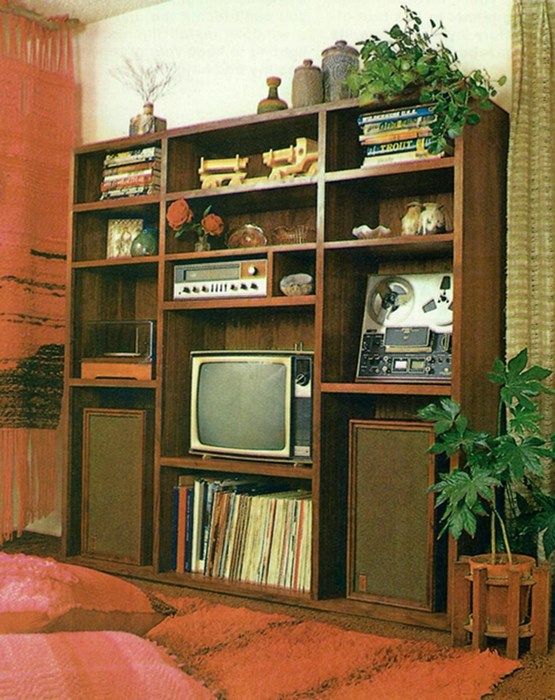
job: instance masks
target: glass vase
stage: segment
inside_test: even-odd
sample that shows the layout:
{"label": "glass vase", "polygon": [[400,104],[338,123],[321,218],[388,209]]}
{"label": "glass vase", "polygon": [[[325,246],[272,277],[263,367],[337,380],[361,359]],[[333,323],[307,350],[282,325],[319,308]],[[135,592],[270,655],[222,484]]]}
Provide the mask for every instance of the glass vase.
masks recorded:
{"label": "glass vase", "polygon": [[144,228],[142,232],[134,239],[131,245],[131,256],[136,257],[154,255],[157,253],[158,241],[156,231],[150,228]]}
{"label": "glass vase", "polygon": [[194,247],[195,252],[200,252],[207,251],[211,250],[209,241],[208,236],[204,231],[203,233],[199,233],[196,241]]}

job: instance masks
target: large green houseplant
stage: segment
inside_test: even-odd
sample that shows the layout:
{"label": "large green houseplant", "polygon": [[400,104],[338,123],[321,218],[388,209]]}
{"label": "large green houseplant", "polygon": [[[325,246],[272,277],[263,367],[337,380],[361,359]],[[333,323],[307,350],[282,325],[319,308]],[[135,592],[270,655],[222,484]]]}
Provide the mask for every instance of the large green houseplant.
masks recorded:
{"label": "large green houseplant", "polygon": [[385,33],[386,39],[373,34],[366,41],[356,42],[362,46],[360,52],[361,66],[347,77],[347,83],[362,105],[410,95],[421,102],[430,104],[436,118],[431,126],[432,136],[430,151],[439,152],[445,148],[448,139],[460,135],[465,124],[476,124],[480,121],[479,110],[492,108],[489,98],[496,95],[495,84],[503,85],[506,80],[504,76],[493,82],[485,69],[478,69],[465,73],[460,68],[457,54],[445,46],[442,39],[448,38],[442,23],[430,19],[430,30],[426,31],[418,14],[406,6],[401,6],[404,16],[401,24],[395,24]]}
{"label": "large green houseplant", "polygon": [[528,367],[528,351],[524,349],[506,363],[497,358],[487,378],[499,386],[499,412],[496,432],[477,431],[471,428],[458,403],[448,398],[428,405],[419,411],[419,417],[433,423],[436,438],[430,452],[450,456],[460,453],[459,466],[443,475],[430,489],[437,494],[436,507],[442,507],[443,534],[447,529],[456,540],[465,532],[474,538],[478,519],[487,515],[490,519],[491,563],[504,558],[511,564],[513,559],[511,539],[517,534],[542,535],[544,552],[548,558],[555,549],[555,498],[545,489],[546,471],[555,456],[552,436],[543,436],[537,400],[541,392],[555,393],[545,382],[552,372],[537,365]]}

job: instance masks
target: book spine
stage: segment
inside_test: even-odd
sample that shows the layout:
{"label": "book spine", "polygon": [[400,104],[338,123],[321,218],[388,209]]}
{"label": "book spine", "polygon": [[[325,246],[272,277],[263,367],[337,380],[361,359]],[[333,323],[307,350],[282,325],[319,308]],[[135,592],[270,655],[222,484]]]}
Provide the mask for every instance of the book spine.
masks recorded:
{"label": "book spine", "polygon": [[427,105],[420,105],[412,107],[390,110],[386,110],[379,112],[372,112],[361,114],[357,120],[359,125],[370,124],[399,119],[406,119],[433,115],[431,107]]}
{"label": "book spine", "polygon": [[268,505],[268,515],[264,537],[264,549],[259,576],[260,583],[266,583],[268,578],[269,565],[275,526],[275,517],[277,498],[270,498]]}
{"label": "book spine", "polygon": [[123,189],[136,186],[155,185],[160,185],[160,176],[151,173],[149,174],[139,175],[127,177],[118,176],[116,178],[105,181],[101,184],[101,192],[108,192],[117,189]]}
{"label": "book spine", "polygon": [[178,573],[183,573],[185,569],[185,550],[186,528],[187,506],[187,498],[186,488],[183,486],[178,486],[178,505],[177,528],[177,546],[175,571]]}
{"label": "book spine", "polygon": [[311,584],[311,578],[312,542],[312,500],[308,499],[306,503],[304,532],[305,534],[302,551],[302,579],[300,587],[300,590],[304,592],[310,590]]}
{"label": "book spine", "polygon": [[369,157],[365,158],[361,167],[364,168],[391,163],[415,162],[419,161],[440,159],[445,156],[443,153],[437,154],[431,154],[428,152],[424,152],[410,151],[412,152],[398,153],[394,153]]}
{"label": "book spine", "polygon": [[142,161],[117,166],[105,167],[103,171],[103,176],[114,176],[121,174],[139,173],[146,170],[153,170],[159,172],[161,169],[161,163],[159,159],[154,159],[152,160]]}
{"label": "book spine", "polygon": [[366,135],[361,135],[359,138],[361,145],[369,145],[406,140],[429,136],[431,133],[431,127],[427,126],[420,127],[399,129],[397,129],[390,131],[384,131]]}
{"label": "book spine", "polygon": [[208,482],[206,487],[205,502],[203,513],[201,531],[201,550],[202,572],[206,573],[206,567],[209,544],[213,501],[215,488],[215,484]]}
{"label": "book spine", "polygon": [[388,120],[381,122],[360,125],[362,135],[369,135],[373,134],[386,133],[392,130],[414,128],[420,128],[432,124],[436,119],[436,115],[428,115],[430,116],[425,116],[410,118],[403,118]]}
{"label": "book spine", "polygon": [[193,486],[194,492],[193,524],[192,545],[192,571],[196,573],[202,571],[201,560],[201,553],[200,549],[201,543],[202,511],[204,503],[204,494],[205,484],[201,479],[196,479]]}
{"label": "book spine", "polygon": [[194,492],[193,487],[189,486],[186,490],[185,498],[186,500],[186,530],[184,550],[184,569],[187,573],[192,571],[192,546],[193,526]]}
{"label": "book spine", "polygon": [[366,156],[369,157],[393,153],[400,153],[410,151],[419,151],[421,152],[427,150],[431,143],[431,137],[422,137],[384,143],[379,143],[366,147]]}
{"label": "book spine", "polygon": [[304,526],[304,516],[306,508],[306,502],[304,499],[300,499],[298,503],[297,520],[297,527],[295,543],[294,559],[292,569],[292,579],[291,584],[293,589],[300,590],[301,551],[302,553],[303,538],[305,537]]}
{"label": "book spine", "polygon": [[222,493],[219,487],[215,491],[212,504],[210,526],[208,542],[208,548],[206,557],[205,570],[206,575],[211,576],[213,575],[215,555],[220,534],[221,506],[221,499]]}
{"label": "book spine", "polygon": [[170,558],[171,562],[171,568],[175,571],[177,563],[177,551],[178,529],[179,494],[179,487],[174,485],[172,493],[172,529],[171,548],[170,550],[171,554]]}
{"label": "book spine", "polygon": [[252,498],[249,496],[245,496],[242,504],[241,515],[241,525],[236,560],[233,567],[232,574],[232,579],[241,580],[248,537],[250,517],[250,513]]}
{"label": "book spine", "polygon": [[122,197],[130,197],[151,194],[155,193],[159,191],[159,186],[155,184],[148,185],[145,185],[121,188],[113,189],[102,193],[100,199],[106,199]]}
{"label": "book spine", "polygon": [[147,175],[153,175],[159,178],[162,176],[159,168],[152,166],[143,166],[142,168],[135,170],[127,170],[123,169],[119,172],[113,173],[109,170],[104,170],[103,175],[103,182],[109,182],[116,181],[128,178],[139,177]]}
{"label": "book spine", "polygon": [[139,149],[135,149],[127,151],[120,151],[106,154],[104,161],[104,165],[107,167],[117,166],[125,164],[139,162],[142,160],[150,160],[161,157],[161,150],[157,147],[147,147]]}

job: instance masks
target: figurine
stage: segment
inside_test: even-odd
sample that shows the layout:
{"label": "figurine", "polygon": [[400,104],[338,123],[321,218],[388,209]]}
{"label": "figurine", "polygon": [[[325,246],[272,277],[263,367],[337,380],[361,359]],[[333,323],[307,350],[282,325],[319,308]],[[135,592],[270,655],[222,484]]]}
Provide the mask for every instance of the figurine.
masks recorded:
{"label": "figurine", "polygon": [[402,235],[417,235],[420,231],[420,217],[422,210],[422,206],[419,201],[414,201],[407,204],[405,213],[401,220],[401,231]]}
{"label": "figurine", "polygon": [[445,220],[445,215],[443,209],[443,205],[436,202],[423,203],[424,208],[420,214],[418,234],[423,235],[439,233],[444,232],[446,227]]}

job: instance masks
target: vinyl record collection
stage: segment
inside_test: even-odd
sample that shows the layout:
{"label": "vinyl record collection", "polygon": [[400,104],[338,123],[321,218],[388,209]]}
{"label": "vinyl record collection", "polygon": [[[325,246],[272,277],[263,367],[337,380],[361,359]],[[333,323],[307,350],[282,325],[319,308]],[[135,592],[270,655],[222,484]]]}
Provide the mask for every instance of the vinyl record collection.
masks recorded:
{"label": "vinyl record collection", "polygon": [[431,142],[431,125],[436,117],[428,105],[417,105],[413,107],[375,112],[362,113],[358,118],[358,124],[362,132],[359,138],[361,145],[365,147],[365,156],[361,167],[366,168],[389,163],[412,161],[427,159],[435,159],[452,153],[452,147],[448,146],[440,153],[431,153],[429,149]]}
{"label": "vinyl record collection", "polygon": [[278,491],[276,485],[256,479],[182,477],[173,490],[173,548],[174,568],[179,573],[188,572],[252,583],[285,588],[303,592],[310,589],[311,552],[312,500],[308,491],[286,489]]}
{"label": "vinyl record collection", "polygon": [[159,147],[153,146],[146,146],[132,150],[107,153],[104,160],[103,180],[100,187],[101,191],[101,199],[107,199],[152,194],[160,190],[160,162],[161,152]]}

